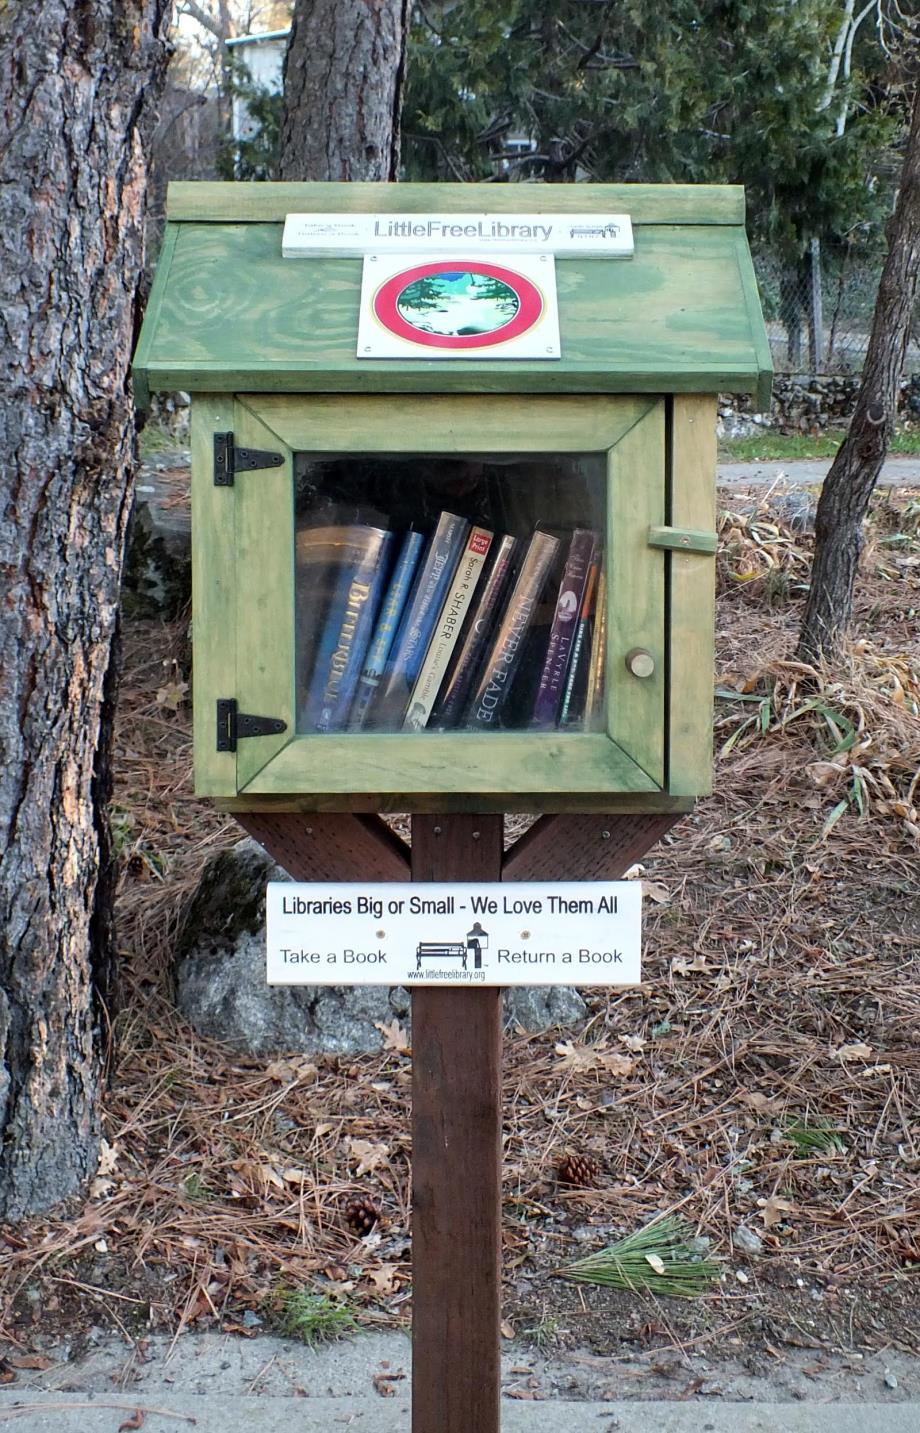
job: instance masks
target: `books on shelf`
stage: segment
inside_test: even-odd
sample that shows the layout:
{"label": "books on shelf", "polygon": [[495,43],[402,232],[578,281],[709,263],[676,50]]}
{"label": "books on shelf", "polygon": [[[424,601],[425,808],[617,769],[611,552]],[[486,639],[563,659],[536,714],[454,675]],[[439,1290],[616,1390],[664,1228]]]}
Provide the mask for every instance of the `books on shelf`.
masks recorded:
{"label": "books on shelf", "polygon": [[354,525],[347,529],[341,545],[339,572],[319,641],[300,726],[317,731],[343,730],[371,634],[386,575],[388,554],[394,535],[384,529]]}
{"label": "books on shelf", "polygon": [[562,579],[559,587],[551,629],[533,712],[533,724],[540,728],[554,728],[561,709],[584,596],[598,540],[598,534],[590,529],[576,528],[572,535]]}
{"label": "books on shelf", "polygon": [[[303,528],[295,534],[297,643],[297,695],[298,727],[308,730],[329,728],[330,713],[344,703],[344,683],[351,680],[352,672],[346,673],[349,658],[358,644],[366,641],[369,603],[373,606],[378,588],[378,570],[392,539],[384,528],[353,524]],[[319,727],[325,707],[328,716]]]}
{"label": "books on shelf", "polygon": [[412,691],[403,723],[404,729],[418,731],[427,726],[467,612],[470,608],[495,534],[482,527],[474,527],[470,533],[451,580],[430,641]]}
{"label": "books on shelf", "polygon": [[595,605],[595,614],[593,630],[584,723],[588,731],[602,726],[604,678],[606,659],[607,580],[605,567],[599,573]]}
{"label": "books on shelf", "polygon": [[514,574],[514,561],[519,548],[518,540],[510,535],[503,535],[493,546],[491,564],[484,579],[481,594],[470,610],[459,644],[449,665],[429,723],[431,727],[446,729],[459,725],[466,711],[472,686],[484,659],[488,643]]}
{"label": "books on shelf", "polygon": [[466,720],[467,727],[480,730],[500,728],[503,710],[507,703],[525,649],[525,640],[559,547],[559,539],[538,529],[533,535],[507,604],[499,622],[481,674],[473,694]]}
{"label": "books on shelf", "polygon": [[377,693],[411,589],[413,580],[424,543],[423,535],[419,532],[411,530],[406,533],[383,601],[358,682],[348,723],[348,730],[357,731],[363,728]]}
{"label": "books on shelf", "polygon": [[606,578],[600,534],[586,526],[553,533],[538,527],[524,539],[477,525],[457,513],[441,511],[428,538],[414,528],[399,533],[366,523],[303,527],[296,532],[296,655],[298,731],[307,732],[422,732],[426,730],[595,729],[602,725],[606,650]]}
{"label": "books on shelf", "polygon": [[598,572],[598,562],[596,556],[592,561],[583,597],[566,684],[559,715],[559,725],[563,727],[579,724],[583,721],[588,682],[588,669],[591,647],[590,629],[593,618]]}
{"label": "books on shelf", "polygon": [[447,511],[441,513],[425,554],[392,649],[383,682],[369,719],[373,727],[398,729],[402,724],[413,688],[426,654],[444,599],[469,533],[470,523],[465,519]]}

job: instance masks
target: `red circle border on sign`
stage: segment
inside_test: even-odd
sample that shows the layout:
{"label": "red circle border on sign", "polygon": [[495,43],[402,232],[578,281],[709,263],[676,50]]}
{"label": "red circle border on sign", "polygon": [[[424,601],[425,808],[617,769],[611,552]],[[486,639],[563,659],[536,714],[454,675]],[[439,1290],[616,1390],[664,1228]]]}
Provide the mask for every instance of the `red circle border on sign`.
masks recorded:
{"label": "red circle border on sign", "polygon": [[[444,349],[475,349],[503,344],[529,331],[541,319],[544,309],[543,295],[535,283],[518,272],[484,261],[443,259],[405,269],[382,283],[374,295],[372,306],[375,318],[392,334],[420,346]],[[443,273],[459,271],[480,274],[500,280],[513,290],[519,301],[518,311],[507,323],[487,334],[459,335],[440,335],[415,329],[398,312],[398,297],[411,282]]]}

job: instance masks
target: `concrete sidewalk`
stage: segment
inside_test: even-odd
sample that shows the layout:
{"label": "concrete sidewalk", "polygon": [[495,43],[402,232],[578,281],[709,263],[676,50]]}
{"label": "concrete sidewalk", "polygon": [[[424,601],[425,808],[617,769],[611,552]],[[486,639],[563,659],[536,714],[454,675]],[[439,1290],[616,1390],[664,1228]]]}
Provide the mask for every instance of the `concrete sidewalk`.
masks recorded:
{"label": "concrete sidewalk", "polygon": [[[327,1433],[346,1428],[356,1433],[410,1433],[409,1397],[270,1397],[255,1394],[232,1397],[164,1393],[161,1400],[142,1397],[135,1402],[118,1394],[103,1393],[95,1400],[79,1394],[39,1396],[5,1390],[0,1391],[0,1428],[7,1422],[19,1433],[113,1433],[138,1410],[144,1411],[144,1433],[168,1433],[194,1427],[196,1433]],[[728,1404],[719,1399],[707,1404],[653,1402],[605,1403],[550,1400],[542,1402],[503,1401],[501,1433],[649,1433],[920,1433],[920,1406],[912,1404]]]}
{"label": "concrete sidewalk", "polygon": [[[719,462],[717,468],[717,480],[720,485],[733,487],[747,485],[762,487],[778,484],[783,487],[808,487],[822,484],[831,465],[832,458],[813,460],[790,459],[780,460],[759,460],[743,462]],[[879,481],[881,485],[899,487],[920,487],[920,457],[890,457],[885,461]]]}
{"label": "concrete sidewalk", "polygon": [[[151,1335],[134,1345],[98,1327],[69,1340],[39,1335],[31,1341],[44,1366],[33,1370],[11,1348],[7,1370],[17,1381],[0,1389],[0,1427],[31,1433],[115,1433],[141,1409],[145,1433],[275,1433],[280,1427],[286,1433],[410,1433],[411,1345],[404,1332],[374,1332],[314,1349],[261,1331],[251,1338],[215,1333],[182,1336]],[[920,1433],[920,1360],[892,1349],[870,1353],[791,1348],[761,1357],[739,1344],[711,1356],[668,1349],[598,1354],[586,1349],[539,1351],[514,1339],[504,1343],[502,1433],[725,1433]]]}

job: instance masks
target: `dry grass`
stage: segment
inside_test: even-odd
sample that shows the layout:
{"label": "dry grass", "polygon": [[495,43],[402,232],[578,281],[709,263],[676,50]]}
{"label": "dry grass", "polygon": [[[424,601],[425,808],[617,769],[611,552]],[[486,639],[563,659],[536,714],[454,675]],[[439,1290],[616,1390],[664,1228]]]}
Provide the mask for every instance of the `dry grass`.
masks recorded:
{"label": "dry grass", "polygon": [[[636,991],[594,991],[589,1025],[572,1037],[515,1035],[506,1042],[506,1250],[508,1278],[538,1277],[573,1254],[568,1226],[587,1221],[603,1244],[664,1212],[680,1212],[721,1257],[732,1258],[732,1232],[745,1222],[764,1239],[766,1258],[832,1284],[867,1281],[881,1293],[920,1266],[920,1130],[915,1093],[920,1062],[917,880],[920,663],[911,615],[920,605],[920,545],[910,504],[888,497],[875,521],[851,659],[845,672],[816,673],[787,660],[798,616],[793,585],[808,568],[804,543],[765,513],[735,513],[723,522],[720,622],[717,791],[656,850],[645,874],[656,884],[646,924],[645,985]],[[117,1294],[105,1302],[129,1331],[133,1318],[180,1330],[219,1318],[232,1330],[248,1308],[269,1318],[284,1288],[305,1288],[348,1304],[365,1321],[405,1318],[408,1293],[410,1059],[396,1050],[356,1059],[242,1059],[196,1037],[169,1004],[170,955],[181,910],[208,855],[237,836],[234,826],[188,796],[190,757],[182,630],[134,631],[120,718],[121,937],[128,1000],[115,1025],[103,1166],[88,1202],[6,1234],[0,1253],[5,1329],[16,1338],[23,1285],[41,1279],[56,1298],[99,1287]],[[585,1192],[560,1189],[553,1174],[561,1151],[590,1151],[602,1164],[600,1188]],[[369,1238],[357,1242],[341,1217],[345,1200],[363,1189],[383,1204],[385,1221]],[[836,1132],[822,1149],[795,1137],[802,1128]]]}

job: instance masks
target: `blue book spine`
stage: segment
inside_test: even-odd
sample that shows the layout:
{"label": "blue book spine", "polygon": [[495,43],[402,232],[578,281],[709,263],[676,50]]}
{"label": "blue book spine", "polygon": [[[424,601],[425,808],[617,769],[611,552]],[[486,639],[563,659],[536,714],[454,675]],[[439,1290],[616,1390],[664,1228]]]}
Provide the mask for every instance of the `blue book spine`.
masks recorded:
{"label": "blue book spine", "polygon": [[375,697],[391,651],[410,592],[425,539],[420,532],[410,531],[405,536],[365,659],[363,669],[359,677],[347,728],[353,731],[362,730]]}
{"label": "blue book spine", "polygon": [[363,529],[356,560],[343,567],[320,642],[302,725],[306,729],[326,732],[343,729],[385,585],[388,554],[392,543],[392,534],[379,529]]}
{"label": "blue book spine", "polygon": [[356,563],[348,562],[341,567],[337,577],[325,624],[321,629],[308,690],[298,721],[298,728],[302,730],[314,730],[322,708],[327,675],[338,639],[342,616],[356,569]]}
{"label": "blue book spine", "polygon": [[401,726],[413,685],[422,665],[449,585],[452,580],[470,530],[469,522],[453,513],[442,512],[417,579],[390,658],[387,680],[382,692],[379,714],[384,726]]}
{"label": "blue book spine", "polygon": [[375,621],[385,589],[393,538],[392,532],[386,532],[382,541],[376,567],[369,582],[352,584],[350,599],[354,603],[356,586],[366,586],[369,590],[356,609],[357,616],[352,640],[347,642],[348,612],[346,615],[340,640],[339,655],[346,651],[345,663],[334,699],[322,710],[317,726],[319,730],[334,731],[345,729],[353,698],[363,665],[366,652],[373,633]]}

